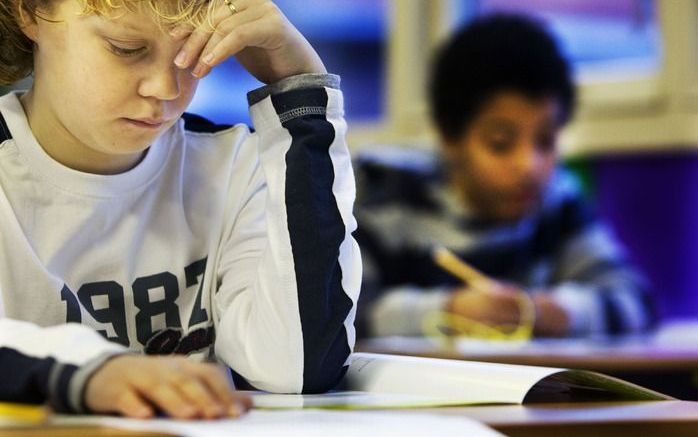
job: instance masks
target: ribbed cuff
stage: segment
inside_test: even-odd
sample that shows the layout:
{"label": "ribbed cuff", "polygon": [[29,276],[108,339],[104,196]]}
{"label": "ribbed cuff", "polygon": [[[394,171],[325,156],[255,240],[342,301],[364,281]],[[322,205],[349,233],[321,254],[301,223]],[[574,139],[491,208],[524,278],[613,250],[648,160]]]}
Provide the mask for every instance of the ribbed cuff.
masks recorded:
{"label": "ribbed cuff", "polygon": [[386,336],[395,335],[416,336],[423,335],[423,322],[425,317],[435,311],[443,311],[452,294],[452,289],[439,287],[425,289],[407,286],[390,289],[386,294],[375,302],[369,313],[370,334],[374,336]]}
{"label": "ribbed cuff", "polygon": [[339,75],[329,74],[319,74],[312,73],[308,74],[302,74],[289,77],[276,82],[251,91],[247,94],[248,104],[251,106],[259,102],[269,96],[293,90],[309,88],[330,88],[339,89],[341,81]]}
{"label": "ribbed cuff", "polygon": [[70,389],[71,383],[78,369],[76,365],[62,363],[55,361],[49,373],[48,386],[48,403],[54,411],[61,413],[75,412],[71,405],[70,398]]}
{"label": "ribbed cuff", "polygon": [[125,352],[121,351],[108,351],[96,357],[79,367],[79,366],[56,363],[52,369],[49,381],[50,393],[49,403],[55,411],[65,413],[86,413],[88,410],[84,402],[84,396],[87,383],[96,371],[110,359]]}

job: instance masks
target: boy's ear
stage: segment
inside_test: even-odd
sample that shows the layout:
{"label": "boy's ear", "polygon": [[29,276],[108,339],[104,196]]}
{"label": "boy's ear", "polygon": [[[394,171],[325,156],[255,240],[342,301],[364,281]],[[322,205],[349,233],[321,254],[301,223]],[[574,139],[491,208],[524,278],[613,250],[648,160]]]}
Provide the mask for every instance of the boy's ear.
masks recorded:
{"label": "boy's ear", "polygon": [[449,142],[441,142],[441,153],[448,163],[449,162],[455,161],[458,155],[458,149],[453,143]]}
{"label": "boy's ear", "polygon": [[459,147],[458,142],[455,140],[447,137],[443,135],[440,135],[439,140],[440,148],[441,152],[447,160],[453,160],[457,155]]}

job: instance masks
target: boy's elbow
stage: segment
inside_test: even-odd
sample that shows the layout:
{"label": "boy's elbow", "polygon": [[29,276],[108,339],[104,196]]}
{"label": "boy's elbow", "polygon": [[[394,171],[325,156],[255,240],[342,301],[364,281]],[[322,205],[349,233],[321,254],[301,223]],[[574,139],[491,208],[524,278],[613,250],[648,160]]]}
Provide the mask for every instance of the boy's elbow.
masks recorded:
{"label": "boy's elbow", "polygon": [[[254,367],[254,371],[238,373],[233,366],[233,377],[236,387],[240,389],[248,389],[261,390],[272,393],[291,394],[310,394],[323,393],[334,388],[340,383],[348,368],[347,363],[351,350],[345,337],[344,341],[337,341],[329,347],[310,347],[306,344],[303,355],[299,357],[303,361],[297,365],[288,365],[297,358],[282,357],[278,356],[267,361],[267,365]],[[285,362],[287,365],[278,365]]]}
{"label": "boy's elbow", "polygon": [[348,366],[344,365],[339,368],[323,369],[312,375],[304,376],[304,379],[302,391],[303,394],[313,394],[324,393],[337,387],[340,382],[346,373]]}
{"label": "boy's elbow", "polygon": [[335,388],[342,379],[349,367],[344,365],[338,368],[327,368],[314,372],[304,372],[302,384],[298,384],[298,380],[293,380],[288,378],[288,374],[268,375],[263,379],[258,381],[252,382],[248,381],[239,375],[236,375],[235,386],[239,389],[246,389],[261,390],[272,393],[293,394],[313,394],[324,393]]}
{"label": "boy's elbow", "polygon": [[340,383],[348,368],[347,364],[349,356],[351,353],[351,348],[345,336],[339,336],[335,341],[325,347],[319,347],[313,348],[306,345],[305,352],[303,376],[302,393],[306,394],[319,393],[325,392],[334,388]]}

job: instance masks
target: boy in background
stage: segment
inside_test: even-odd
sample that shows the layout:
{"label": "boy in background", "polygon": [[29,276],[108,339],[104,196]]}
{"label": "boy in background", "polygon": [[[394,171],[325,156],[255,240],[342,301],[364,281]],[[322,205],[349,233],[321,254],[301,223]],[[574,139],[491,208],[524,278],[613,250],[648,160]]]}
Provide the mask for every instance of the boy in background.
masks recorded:
{"label": "boy in background", "polygon": [[[380,159],[363,159],[359,168],[358,239],[364,258],[365,271],[360,313],[360,328],[364,336],[421,335],[423,318],[435,311],[444,311],[490,325],[515,325],[521,322],[521,294],[529,295],[535,309],[534,335],[555,337],[629,333],[645,330],[653,320],[647,287],[609,231],[594,216],[570,176],[558,168],[557,134],[573,114],[575,93],[568,64],[553,39],[539,22],[522,16],[494,15],[476,19],[456,33],[438,53],[430,81],[430,109],[440,138],[438,161],[416,160],[408,166],[395,166]],[[442,245],[467,262],[499,283],[487,293],[473,291],[434,264],[431,249]]]}

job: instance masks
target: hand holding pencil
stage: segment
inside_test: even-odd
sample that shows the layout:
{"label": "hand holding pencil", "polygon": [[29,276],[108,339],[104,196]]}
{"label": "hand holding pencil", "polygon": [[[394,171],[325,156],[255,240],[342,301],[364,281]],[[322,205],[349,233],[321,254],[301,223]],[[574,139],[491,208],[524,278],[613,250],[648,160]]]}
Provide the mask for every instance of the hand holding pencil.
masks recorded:
{"label": "hand holding pencil", "polygon": [[461,317],[494,326],[517,326],[518,332],[528,331],[528,337],[534,330],[537,336],[565,336],[569,330],[569,319],[564,311],[549,294],[541,292],[530,295],[524,290],[516,286],[493,279],[466,263],[446,248],[436,248],[433,253],[434,263],[464,282],[463,287],[456,289],[449,300],[446,310]]}
{"label": "hand holding pencil", "polygon": [[493,326],[523,327],[530,332],[535,316],[533,306],[525,291],[515,286],[501,282],[491,278],[463,261],[446,248],[436,248],[433,253],[435,263],[448,272],[462,280],[464,286],[455,290],[450,299],[446,309],[449,312],[467,319]]}

